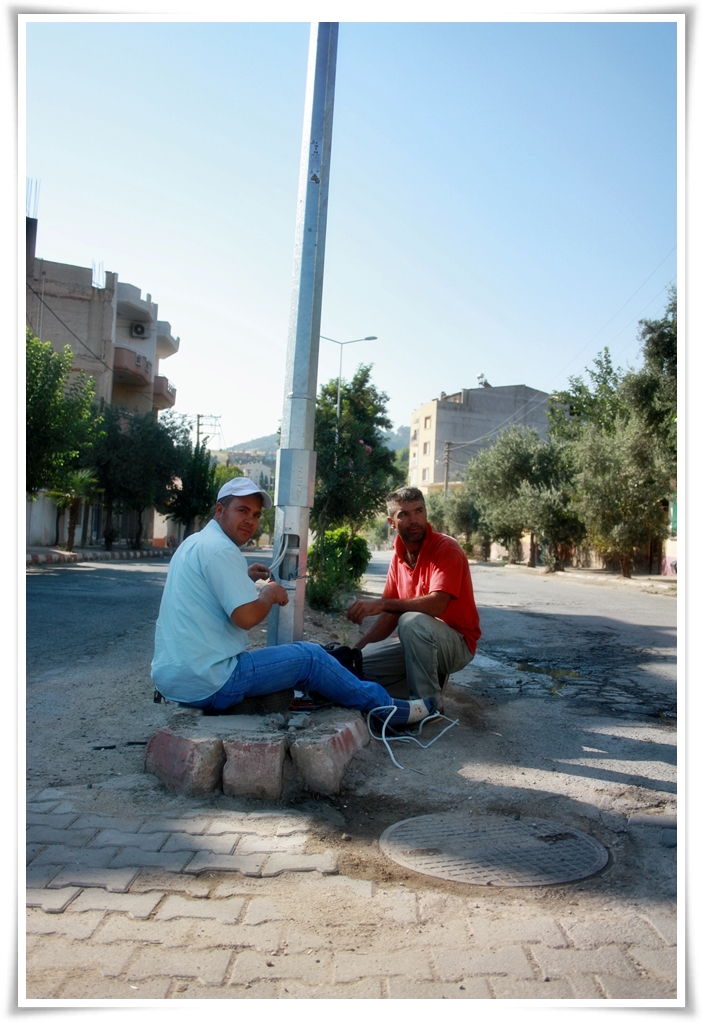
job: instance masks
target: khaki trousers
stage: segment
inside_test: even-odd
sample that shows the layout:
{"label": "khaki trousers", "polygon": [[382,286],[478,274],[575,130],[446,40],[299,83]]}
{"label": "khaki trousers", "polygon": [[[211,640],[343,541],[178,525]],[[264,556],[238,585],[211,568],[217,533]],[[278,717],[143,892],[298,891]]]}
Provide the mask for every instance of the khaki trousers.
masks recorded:
{"label": "khaki trousers", "polygon": [[370,644],[363,649],[363,669],[366,679],[379,682],[393,698],[435,698],[440,709],[443,705],[442,690],[450,674],[457,672],[469,664],[473,657],[463,636],[439,619],[422,613],[410,612],[399,616],[396,637]]}

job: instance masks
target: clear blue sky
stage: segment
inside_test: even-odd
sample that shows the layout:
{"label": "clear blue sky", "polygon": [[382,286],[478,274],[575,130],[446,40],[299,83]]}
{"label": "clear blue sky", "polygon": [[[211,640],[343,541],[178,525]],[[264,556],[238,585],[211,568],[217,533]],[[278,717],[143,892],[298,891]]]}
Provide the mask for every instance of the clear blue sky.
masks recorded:
{"label": "clear blue sky", "polygon": [[[638,363],[637,320],[662,314],[676,264],[676,24],[661,22],[346,23],[340,25],[322,331],[340,341],[375,333],[380,340],[345,348],[344,375],[370,360],[375,383],[389,394],[389,412],[396,425],[409,424],[412,409],[444,392],[475,386],[481,371],[493,385],[524,384],[548,391],[565,385],[607,344],[616,364]],[[161,367],[178,388],[176,411],[221,415],[227,445],[276,430],[281,415],[309,25],[300,23],[44,22],[27,25],[27,176],[41,179],[38,255],[89,267],[93,259],[151,295],[181,341],[181,350]],[[318,380],[337,377],[339,348],[322,340]]]}

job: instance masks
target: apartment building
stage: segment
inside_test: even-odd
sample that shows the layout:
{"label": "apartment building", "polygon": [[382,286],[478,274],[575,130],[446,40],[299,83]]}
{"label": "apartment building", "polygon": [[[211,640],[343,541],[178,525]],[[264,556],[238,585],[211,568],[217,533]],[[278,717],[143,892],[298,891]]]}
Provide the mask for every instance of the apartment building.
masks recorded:
{"label": "apartment building", "polygon": [[[31,330],[59,352],[68,344],[73,352],[73,372],[83,371],[94,379],[96,399],[101,406],[108,404],[139,414],[159,412],[172,407],[176,400],[176,387],[161,371],[161,363],[179,350],[180,338],[173,336],[170,323],[158,318],[158,307],[148,292],[143,299],[139,287],[119,281],[117,273],[96,274],[94,269],[51,261],[36,256],[37,219],[26,217],[26,321]],[[52,545],[55,540],[56,508],[42,497],[27,504],[27,544],[41,546]],[[156,545],[166,545],[167,530],[175,527],[159,515],[148,515],[145,524],[148,536]],[[94,543],[99,539],[102,509],[97,505],[90,509],[91,521],[88,536]],[[131,526],[124,515],[122,534],[129,535]],[[65,521],[58,540],[64,541]]]}
{"label": "apartment building", "polygon": [[36,256],[37,220],[27,217],[27,324],[42,340],[50,342],[56,351],[70,345],[74,355],[73,371],[83,371],[95,379],[97,401],[138,413],[157,412],[174,406],[176,398],[176,388],[160,370],[162,361],[179,351],[180,338],[172,335],[170,323],[158,319],[158,306],[149,294],[142,298],[140,289],[131,284],[118,281],[118,273],[106,272],[101,280],[96,279],[93,269],[50,261]]}
{"label": "apartment building", "polygon": [[448,395],[442,392],[438,398],[423,404],[411,414],[408,484],[421,489],[424,493],[444,487],[446,478],[446,444],[450,443],[448,470],[448,486],[459,485],[467,462],[489,445],[501,431],[512,425],[534,427],[544,438],[548,432],[547,408],[549,394],[524,385],[491,387],[486,380],[482,385]]}

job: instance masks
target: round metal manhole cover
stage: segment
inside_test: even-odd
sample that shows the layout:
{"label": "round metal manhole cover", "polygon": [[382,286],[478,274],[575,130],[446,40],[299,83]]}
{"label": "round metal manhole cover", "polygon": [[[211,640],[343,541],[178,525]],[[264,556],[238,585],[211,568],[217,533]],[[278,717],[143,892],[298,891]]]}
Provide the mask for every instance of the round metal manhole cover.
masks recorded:
{"label": "round metal manhole cover", "polygon": [[436,878],[477,885],[501,887],[540,886],[579,880],[599,872],[608,863],[608,851],[600,842],[574,828],[545,820],[487,816],[466,818],[452,813],[421,816],[401,821],[387,828],[380,837],[380,849],[393,861],[404,867]]}

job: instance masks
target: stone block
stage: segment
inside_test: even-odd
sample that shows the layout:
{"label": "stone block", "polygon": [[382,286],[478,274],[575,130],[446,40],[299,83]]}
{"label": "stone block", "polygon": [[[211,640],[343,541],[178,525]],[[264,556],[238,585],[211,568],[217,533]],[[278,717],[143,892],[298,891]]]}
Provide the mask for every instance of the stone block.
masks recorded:
{"label": "stone block", "polygon": [[110,891],[121,893],[126,892],[139,872],[139,868],[124,868],[120,869],[96,868],[77,866],[68,866],[63,869],[49,882],[48,887],[54,889],[70,886],[93,887],[103,887]]}
{"label": "stone block", "polygon": [[93,911],[82,914],[60,913],[46,913],[38,909],[28,909],[26,923],[26,930],[28,934],[54,935],[58,934],[69,938],[74,941],[84,941],[92,935],[105,917],[105,913],[101,911]]}
{"label": "stone block", "polygon": [[532,947],[532,953],[543,973],[552,979],[567,978],[571,975],[580,974],[611,975],[635,979],[635,970],[619,948],[613,945],[592,950],[569,949],[551,949],[538,944]]}
{"label": "stone block", "polygon": [[525,980],[514,979],[508,976],[497,976],[491,978],[491,983],[497,998],[504,999],[573,999],[575,995],[568,981],[564,979],[549,981]]}
{"label": "stone block", "polygon": [[235,962],[230,982],[232,985],[265,980],[285,979],[298,980],[302,978],[309,984],[330,983],[332,979],[332,962],[330,952],[320,952],[315,955],[298,954],[288,955],[267,955],[251,950],[244,950],[239,953]]}
{"label": "stone block", "polygon": [[26,907],[39,907],[46,913],[62,913],[65,909],[81,892],[81,887],[68,887],[57,890],[37,889],[26,888]]}
{"label": "stone block", "polygon": [[262,867],[267,858],[266,854],[252,855],[223,855],[211,852],[202,851],[196,853],[182,872],[189,873],[199,873],[207,871],[225,871],[240,872],[246,876],[252,876],[257,877],[261,875]]}
{"label": "stone block", "polygon": [[161,921],[168,921],[179,918],[190,919],[215,919],[223,923],[232,924],[238,922],[244,903],[244,898],[238,897],[213,901],[209,899],[189,899],[176,895],[169,895],[157,913],[155,919]]}
{"label": "stone block", "polygon": [[[70,913],[79,913],[96,910],[125,913],[131,918],[138,919],[148,919],[155,907],[163,897],[163,892],[159,891],[140,894],[125,893],[125,894],[108,892],[100,888],[91,888],[82,891],[79,898],[72,902],[70,908]],[[61,894],[63,891],[57,891],[52,893]]]}
{"label": "stone block", "polygon": [[522,948],[517,945],[493,951],[472,951],[442,950],[433,952],[439,976],[446,982],[460,981],[467,977],[478,975],[503,974],[515,978],[530,980],[534,978],[534,972]]}
{"label": "stone block", "polygon": [[271,855],[260,873],[265,877],[272,877],[284,872],[304,872],[316,870],[322,873],[336,873],[338,868],[336,855],[332,851],[319,854],[308,854],[276,853]]}
{"label": "stone block", "polygon": [[470,925],[477,942],[483,948],[499,948],[509,945],[528,943],[540,943],[552,947],[567,948],[567,942],[554,920],[546,916],[530,918],[494,920],[474,918],[470,920]]}
{"label": "stone block", "polygon": [[286,754],[286,741],[283,735],[274,735],[257,737],[241,735],[242,737],[223,739],[224,754],[226,758],[222,773],[223,791],[225,795],[275,799],[279,799],[282,793],[283,779],[283,766]]}
{"label": "stone block", "polygon": [[[57,937],[46,943],[31,954],[28,963],[28,972],[33,973],[45,970],[74,970],[86,969],[102,975],[114,977],[119,976],[124,970],[133,952],[133,947],[126,945],[109,947],[92,945],[82,941],[74,941],[69,938]],[[154,949],[148,948],[145,953],[153,955]]]}
{"label": "stone block", "polygon": [[614,919],[571,923],[561,918],[561,923],[575,948],[588,950],[612,944],[627,945],[656,949],[660,947],[661,941],[654,929],[640,917],[623,913]]}
{"label": "stone block", "polygon": [[330,722],[317,728],[309,730],[295,739],[290,751],[293,763],[308,789],[321,794],[337,794],[340,790],[345,770],[355,753],[369,742],[370,738],[366,724],[359,715],[334,724]]}
{"label": "stone block", "polygon": [[[278,995],[279,999],[368,999],[379,1000],[382,996],[381,980],[377,978],[362,979],[356,983],[309,986],[303,983],[292,980],[286,980],[281,983]],[[427,996],[437,996],[435,993]]]}
{"label": "stone block", "polygon": [[225,756],[221,739],[207,736],[192,736],[182,733],[177,733],[169,728],[161,728],[149,741],[145,754],[145,771],[156,776],[172,789],[188,794],[202,794],[210,792],[220,787]]}
{"label": "stone block", "polygon": [[45,865],[33,865],[28,867],[26,871],[26,885],[27,889],[41,889],[46,887],[51,879],[60,871],[61,867],[59,864],[49,864]]}
{"label": "stone block", "polygon": [[174,832],[169,835],[168,839],[161,850],[165,852],[186,851],[196,852],[203,851],[226,855],[232,853],[239,836],[235,834],[216,835],[192,834],[181,832]]}
{"label": "stone block", "polygon": [[676,991],[675,984],[671,982],[644,979],[630,980],[615,976],[603,975],[600,979],[608,999],[620,999],[624,1000],[643,999],[676,999]]}
{"label": "stone block", "polygon": [[240,839],[237,848],[237,854],[243,854],[290,852],[297,853],[301,852],[307,842],[306,834],[295,834],[286,837],[270,836],[246,835]]}
{"label": "stone block", "polygon": [[[136,981],[163,976],[174,978],[179,977],[196,979],[205,986],[221,984],[225,977],[232,954],[230,950],[221,949],[193,951],[179,949],[175,950],[151,946],[139,950],[130,964],[127,974],[128,978]],[[131,954],[133,949],[129,946],[126,953]]]}
{"label": "stone block", "polygon": [[677,917],[673,914],[668,915],[662,912],[654,911],[647,911],[641,915],[656,931],[667,945],[674,946],[677,944]]}
{"label": "stone block", "polygon": [[[491,999],[491,993],[486,979],[474,977],[459,983],[448,984],[435,981],[431,982],[418,982],[404,977],[388,977],[389,999]],[[342,990],[346,987],[342,985],[336,989]],[[344,996],[342,993],[336,996]]]}
{"label": "stone block", "polygon": [[403,951],[383,952],[370,955],[350,952],[339,952],[336,956],[334,978],[335,983],[346,983],[373,976],[403,976],[411,977],[415,980],[432,980],[432,973],[427,953],[408,949]]}
{"label": "stone block", "polygon": [[661,950],[653,950],[647,947],[633,947],[628,950],[629,956],[648,973],[652,973],[657,978],[673,981],[677,979],[677,951],[673,948]]}
{"label": "stone block", "polygon": [[62,990],[61,995],[62,999],[122,1000],[127,999],[165,999],[171,986],[171,979],[167,977],[136,983],[89,974],[70,978]]}
{"label": "stone block", "polygon": [[191,920],[181,919],[162,922],[151,920],[131,919],[128,915],[115,913],[108,916],[98,935],[93,938],[92,944],[111,944],[123,942],[133,944],[152,944],[164,947],[184,947],[190,945]]}

